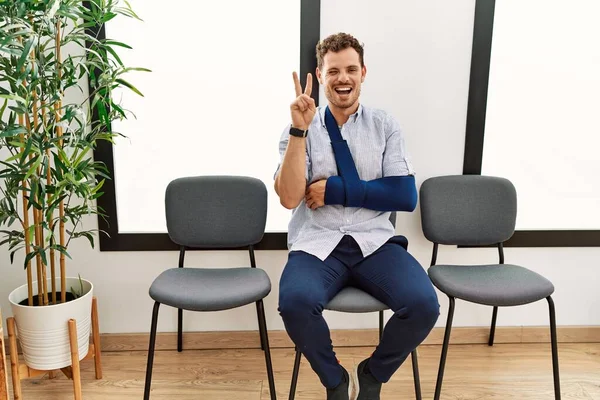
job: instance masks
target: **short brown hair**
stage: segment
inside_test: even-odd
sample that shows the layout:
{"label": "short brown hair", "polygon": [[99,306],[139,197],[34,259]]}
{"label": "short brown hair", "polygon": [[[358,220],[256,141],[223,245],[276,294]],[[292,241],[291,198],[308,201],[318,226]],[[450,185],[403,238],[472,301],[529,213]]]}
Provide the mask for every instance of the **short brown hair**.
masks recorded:
{"label": "short brown hair", "polygon": [[316,49],[317,61],[319,70],[323,67],[324,57],[328,51],[338,52],[351,47],[358,53],[361,67],[364,67],[364,51],[363,46],[356,38],[349,34],[340,32],[329,36],[317,44]]}

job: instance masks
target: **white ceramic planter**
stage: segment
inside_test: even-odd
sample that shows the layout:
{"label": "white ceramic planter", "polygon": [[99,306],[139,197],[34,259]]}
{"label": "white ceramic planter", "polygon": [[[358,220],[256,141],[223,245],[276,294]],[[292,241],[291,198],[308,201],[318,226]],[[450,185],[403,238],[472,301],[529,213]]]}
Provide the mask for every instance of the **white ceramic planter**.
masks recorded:
{"label": "white ceramic planter", "polygon": [[[91,311],[93,292],[93,285],[88,281],[82,279],[84,296],[65,303],[40,307],[31,307],[18,304],[28,297],[27,284],[16,289],[8,296],[17,327],[17,335],[22,348],[26,365],[33,369],[44,370],[53,370],[72,365],[71,357],[68,324],[69,319],[76,319],[79,354],[80,360],[88,354],[91,325]],[[67,292],[71,288],[80,289],[79,278],[67,278]],[[56,279],[56,288],[60,291],[60,279]],[[37,294],[37,282],[34,282],[34,294]],[[51,289],[51,280],[47,284]]]}

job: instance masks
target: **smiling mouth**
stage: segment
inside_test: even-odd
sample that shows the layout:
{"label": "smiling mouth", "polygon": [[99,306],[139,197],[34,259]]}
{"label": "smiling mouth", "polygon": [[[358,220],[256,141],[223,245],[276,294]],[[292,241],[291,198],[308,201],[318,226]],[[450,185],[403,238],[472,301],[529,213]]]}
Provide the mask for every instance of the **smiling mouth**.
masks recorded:
{"label": "smiling mouth", "polygon": [[347,87],[344,87],[340,88],[335,88],[335,92],[339,95],[346,96],[344,95],[348,95],[352,92],[352,88]]}

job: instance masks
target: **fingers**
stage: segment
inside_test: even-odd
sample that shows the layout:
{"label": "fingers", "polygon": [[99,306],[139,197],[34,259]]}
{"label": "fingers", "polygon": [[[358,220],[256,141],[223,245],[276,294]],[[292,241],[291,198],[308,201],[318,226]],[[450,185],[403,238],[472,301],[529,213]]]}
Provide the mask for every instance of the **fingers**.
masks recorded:
{"label": "fingers", "polygon": [[314,98],[308,97],[307,104],[308,107],[311,111],[316,112],[316,107]]}
{"label": "fingers", "polygon": [[312,210],[315,210],[323,206],[325,204],[320,204],[320,203],[316,201],[311,200],[306,202],[307,206],[308,207]]}
{"label": "fingers", "polygon": [[315,108],[315,100],[307,94],[304,94],[299,97],[302,98],[307,106],[307,107],[311,108]]}
{"label": "fingers", "polygon": [[293,75],[296,97],[299,97],[301,94],[302,96],[302,90],[300,82],[298,76],[298,75],[294,70]]}
{"label": "fingers", "polygon": [[307,78],[306,85],[305,89],[304,94],[310,97],[312,92],[312,74],[310,73],[308,73]]}
{"label": "fingers", "polygon": [[305,200],[307,207],[313,210],[315,210],[325,205],[324,204],[316,198],[311,195],[313,194],[308,192],[305,196]]}
{"label": "fingers", "polygon": [[307,109],[314,110],[316,109],[314,99],[311,98],[304,94],[302,94],[294,101],[293,106],[294,106],[301,111],[306,111]]}
{"label": "fingers", "polygon": [[298,97],[292,104],[294,108],[295,108],[303,112],[307,110],[309,108],[309,104],[301,97]]}
{"label": "fingers", "polygon": [[302,99],[302,100],[307,109],[311,109],[314,110],[315,108],[315,103],[314,99],[305,94],[304,94],[299,97]]}
{"label": "fingers", "polygon": [[305,196],[305,200],[307,207],[311,208],[311,206],[314,202],[314,200],[311,195],[309,191],[310,190],[307,190]]}
{"label": "fingers", "polygon": [[[312,75],[311,73],[308,73],[307,76],[306,84],[304,92],[304,94],[310,97],[312,93],[313,80]],[[295,87],[295,91],[296,97],[303,95],[301,86],[297,72],[293,71],[293,78]]]}
{"label": "fingers", "polygon": [[307,207],[311,208],[311,206],[314,202],[315,200],[312,195],[312,190],[311,186],[309,186],[306,188],[305,195],[305,200]]}

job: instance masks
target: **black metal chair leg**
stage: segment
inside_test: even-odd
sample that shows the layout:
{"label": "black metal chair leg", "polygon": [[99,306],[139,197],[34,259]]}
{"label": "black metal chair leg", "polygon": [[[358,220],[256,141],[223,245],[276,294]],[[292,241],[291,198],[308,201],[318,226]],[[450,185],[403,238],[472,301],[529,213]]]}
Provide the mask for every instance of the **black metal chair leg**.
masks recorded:
{"label": "black metal chair leg", "polygon": [[289,395],[289,400],[294,400],[298,378],[301,359],[302,355],[300,351],[296,348],[296,353],[293,372],[291,383],[291,385]]}
{"label": "black metal chair leg", "polygon": [[[414,381],[415,393],[416,400],[422,400],[420,381],[418,366],[417,350],[416,349],[412,351],[411,356],[413,372]],[[293,378],[292,379],[292,388],[290,391],[290,400],[294,398],[292,393],[295,392],[296,383],[297,377],[297,367],[299,367],[300,359],[300,354],[301,353],[297,352],[296,357],[296,361]],[[381,341],[383,335],[384,325],[384,311],[379,311],[379,340]]]}
{"label": "black metal chair leg", "polygon": [[160,304],[159,302],[155,302],[152,317],[150,337],[148,355],[146,375],[144,394],[144,400],[149,400],[150,396],[153,363],[155,346],[157,326],[159,308]]}
{"label": "black metal chair leg", "polygon": [[413,370],[413,374],[416,400],[422,400],[420,381],[419,371],[418,366],[417,351],[415,348],[411,354],[412,366]]}
{"label": "black metal chair leg", "polygon": [[455,305],[455,299],[449,296],[449,309],[442,350],[435,392],[434,396],[434,400],[439,400],[441,392],[443,377],[448,348]]}
{"label": "black metal chair leg", "polygon": [[494,342],[495,331],[496,325],[498,307],[496,306],[493,307],[493,312],[491,326],[488,344],[489,346],[493,346]]}
{"label": "black metal chair leg", "polygon": [[381,341],[383,335],[384,325],[384,311],[379,311],[379,340]]}
{"label": "black metal chair leg", "polygon": [[178,352],[182,352],[183,346],[182,340],[183,332],[182,333],[183,327],[183,311],[182,309],[178,309],[178,335],[177,350]]}
{"label": "black metal chair leg", "polygon": [[[262,334],[258,336],[260,336],[261,350],[265,351],[265,347],[263,339]],[[256,302],[256,306],[257,314],[258,319],[260,320],[260,314],[258,302]],[[259,328],[260,330],[260,327]]]}
{"label": "black metal chair leg", "polygon": [[270,396],[271,400],[276,400],[276,390],[274,380],[274,375],[273,371],[268,338],[267,328],[263,302],[260,300],[256,303],[257,305],[259,325],[259,329],[261,337],[261,343],[263,343],[265,348],[264,352],[268,379],[269,383]]}
{"label": "black metal chair leg", "polygon": [[551,340],[552,354],[553,372],[554,382],[555,400],[561,400],[560,383],[559,370],[558,351],[557,338],[556,323],[555,310],[554,303],[550,295],[547,299],[549,307],[550,320]]}

